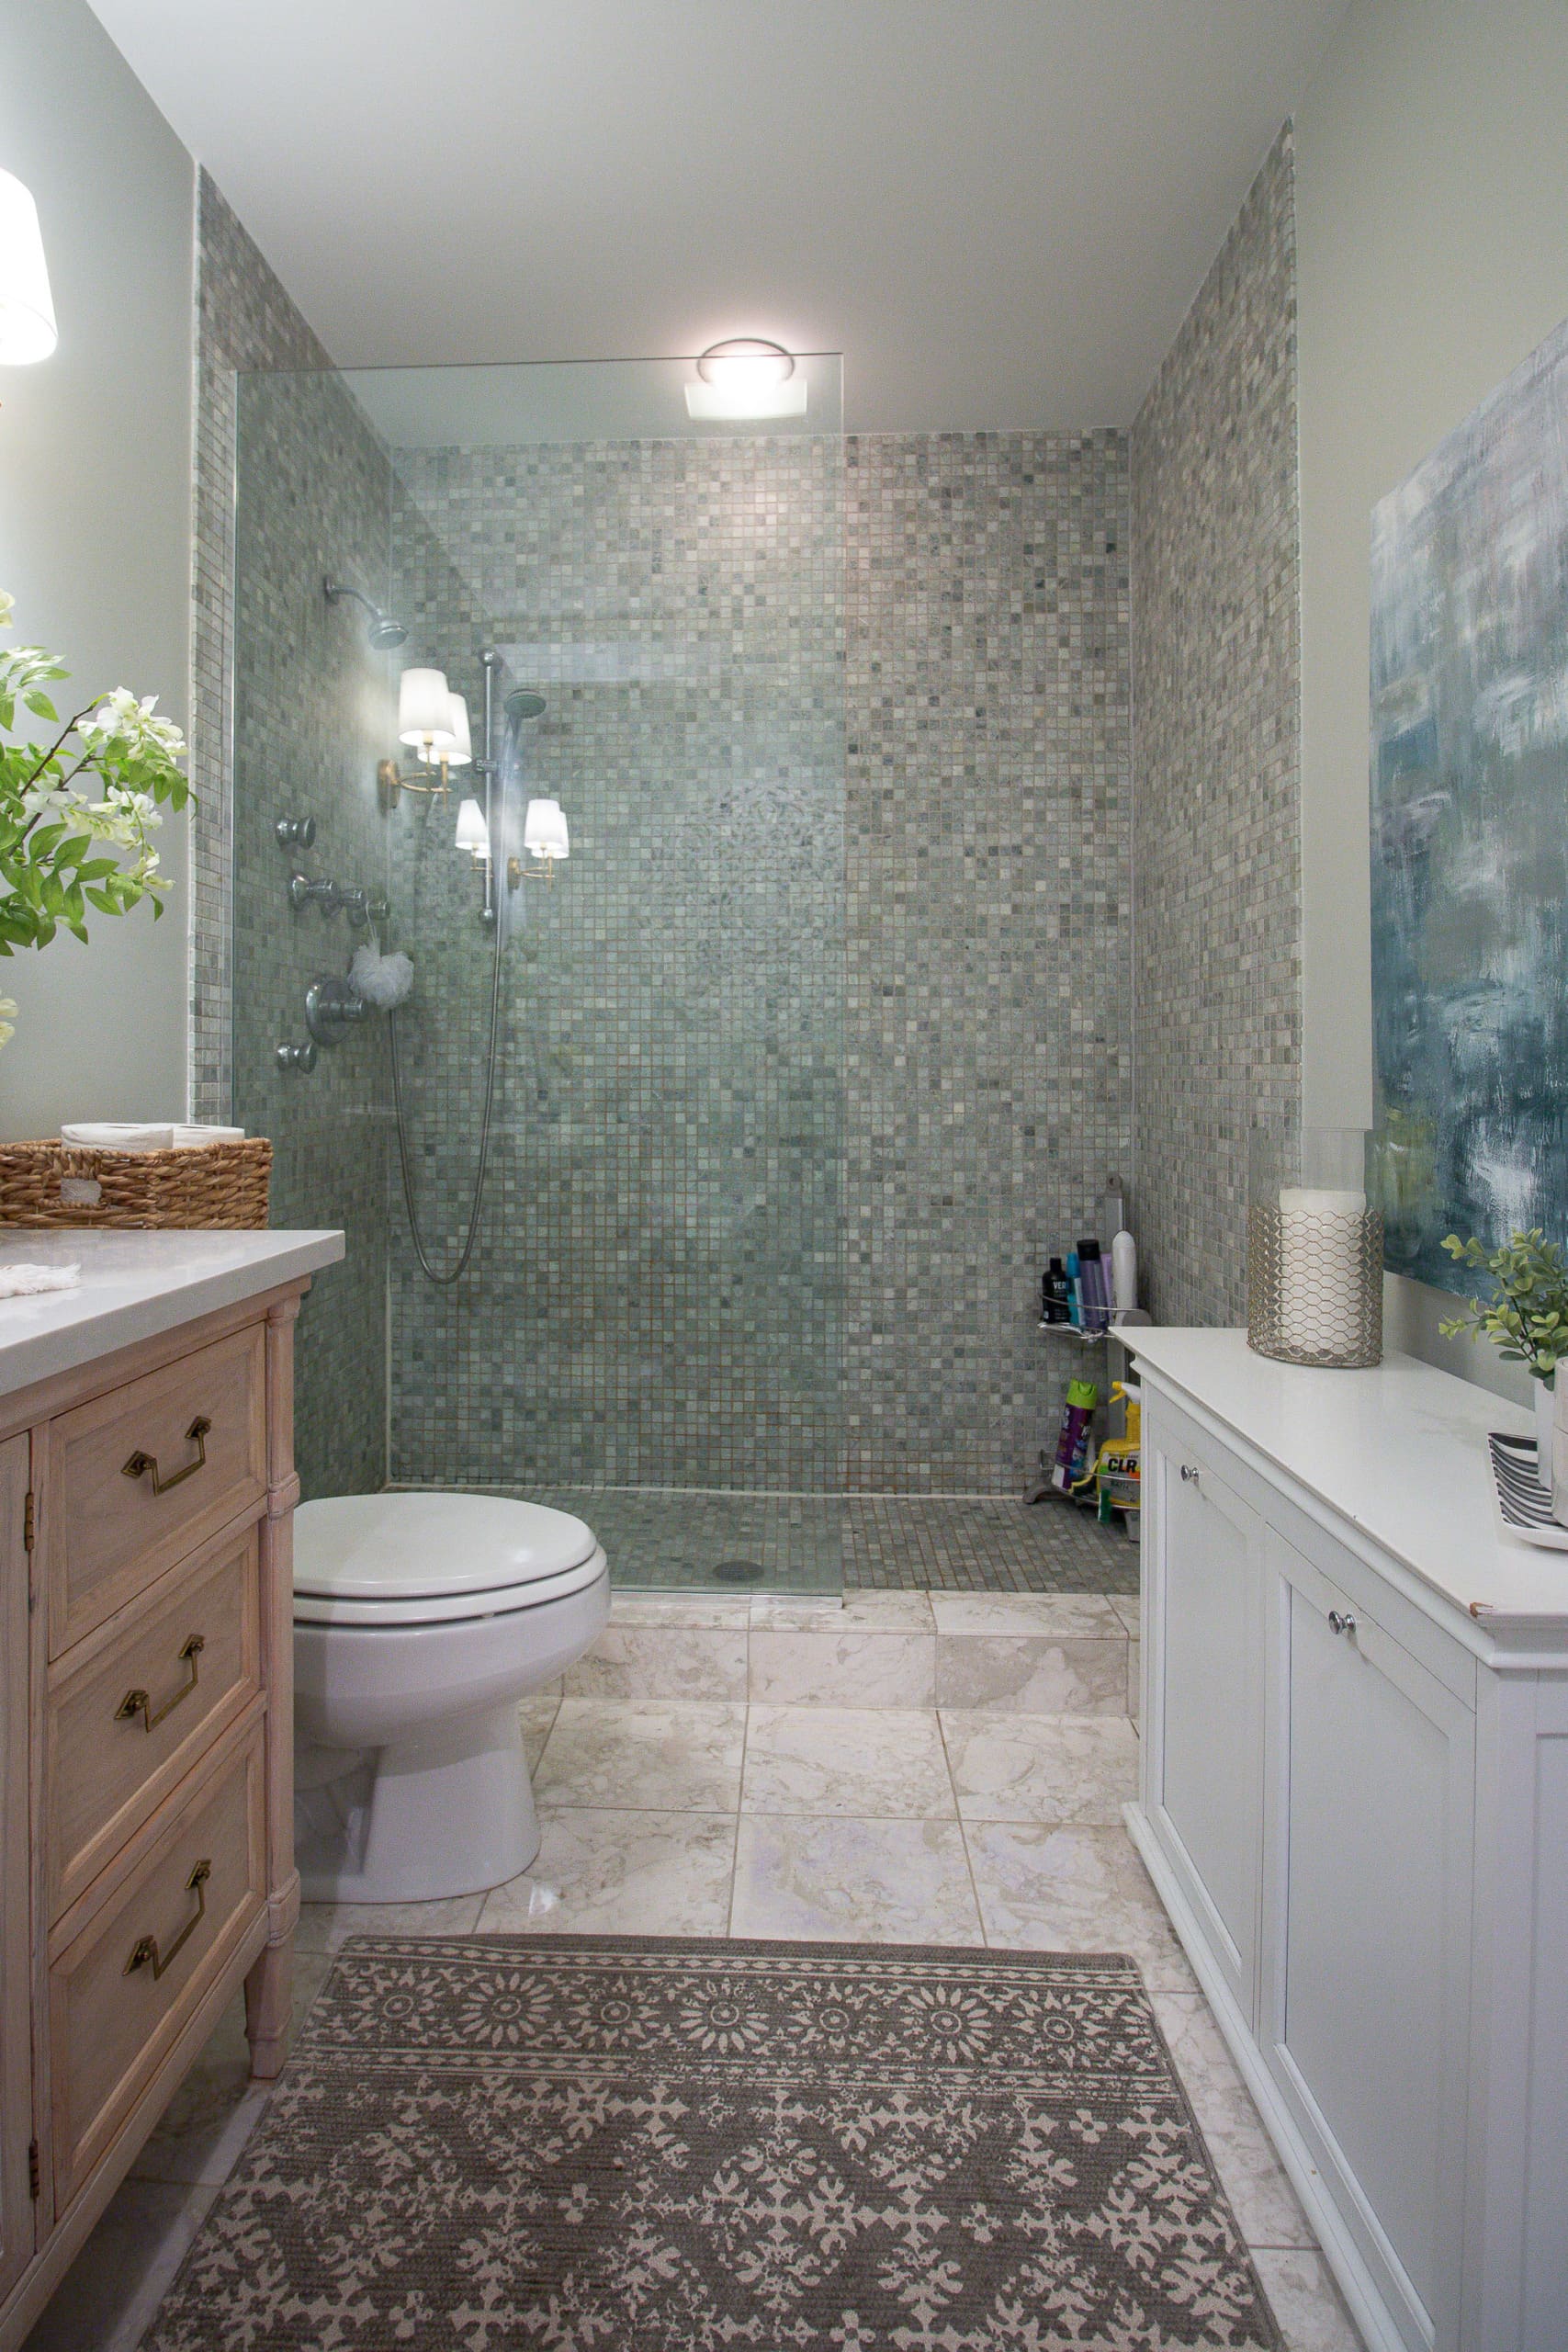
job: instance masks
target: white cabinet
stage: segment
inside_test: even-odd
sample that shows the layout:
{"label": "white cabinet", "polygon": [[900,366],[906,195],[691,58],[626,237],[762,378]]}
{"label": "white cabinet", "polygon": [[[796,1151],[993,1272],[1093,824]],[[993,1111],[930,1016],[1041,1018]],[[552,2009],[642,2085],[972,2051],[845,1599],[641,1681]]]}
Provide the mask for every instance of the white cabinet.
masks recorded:
{"label": "white cabinet", "polygon": [[1145,1488],[1156,1485],[1165,1540],[1153,1550],[1150,1605],[1159,1626],[1149,1653],[1159,1668],[1153,1701],[1153,1747],[1160,1762],[1146,1793],[1190,1899],[1207,1919],[1214,1956],[1242,2012],[1253,2016],[1261,1866],[1262,1680],[1257,1668],[1262,1627],[1264,1526],[1189,1433],[1172,1431],[1172,1446],[1145,1452]]}
{"label": "white cabinet", "polygon": [[1274,1532],[1268,1545],[1272,1628],[1268,1713],[1279,1765],[1268,1823],[1268,1954],[1258,2041],[1280,2094],[1325,2178],[1335,2182],[1363,2256],[1414,2343],[1457,2306],[1463,2183],[1456,2157],[1463,2141],[1474,1717],[1462,1700],[1387,1634],[1364,1600],[1355,1601]]}
{"label": "white cabinet", "polygon": [[[1483,1489],[1486,1404],[1429,1368],[1397,1363],[1386,1375],[1306,1374],[1246,1360],[1241,1334],[1150,1332],[1143,1351],[1145,1732],[1140,1797],[1128,1822],[1368,2343],[1377,2352],[1568,2352],[1568,1561],[1558,1560],[1560,1584],[1487,1555],[1496,1542]],[[1393,1510],[1378,1530],[1382,1464],[1423,1464],[1411,1519],[1436,1553],[1452,1522],[1445,1588]],[[1511,1617],[1489,1597],[1524,1594]],[[1453,1479],[1451,1508],[1434,1481]]]}

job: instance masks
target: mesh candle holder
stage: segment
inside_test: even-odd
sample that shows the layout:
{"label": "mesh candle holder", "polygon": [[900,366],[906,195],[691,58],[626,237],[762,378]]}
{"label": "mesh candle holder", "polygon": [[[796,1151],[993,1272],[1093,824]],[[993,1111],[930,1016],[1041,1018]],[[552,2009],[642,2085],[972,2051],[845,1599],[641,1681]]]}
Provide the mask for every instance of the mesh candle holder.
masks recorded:
{"label": "mesh candle holder", "polygon": [[1382,1214],[1367,1206],[1366,1137],[1361,1129],[1292,1128],[1254,1130],[1250,1150],[1247,1274],[1247,1338],[1253,1351],[1274,1360],[1316,1367],[1347,1369],[1373,1367],[1382,1361],[1383,1227]]}

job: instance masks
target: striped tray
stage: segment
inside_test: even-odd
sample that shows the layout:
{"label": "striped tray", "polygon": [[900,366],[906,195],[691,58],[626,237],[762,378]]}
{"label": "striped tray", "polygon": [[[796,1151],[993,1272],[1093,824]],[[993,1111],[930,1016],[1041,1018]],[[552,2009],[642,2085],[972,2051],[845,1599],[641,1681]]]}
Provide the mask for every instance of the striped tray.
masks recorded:
{"label": "striped tray", "polygon": [[1491,1431],[1488,1442],[1493,1474],[1495,1511],[1505,1532],[1517,1539],[1545,1548],[1568,1552],[1568,1528],[1553,1517],[1550,1497],[1537,1476],[1538,1449],[1534,1440]]}

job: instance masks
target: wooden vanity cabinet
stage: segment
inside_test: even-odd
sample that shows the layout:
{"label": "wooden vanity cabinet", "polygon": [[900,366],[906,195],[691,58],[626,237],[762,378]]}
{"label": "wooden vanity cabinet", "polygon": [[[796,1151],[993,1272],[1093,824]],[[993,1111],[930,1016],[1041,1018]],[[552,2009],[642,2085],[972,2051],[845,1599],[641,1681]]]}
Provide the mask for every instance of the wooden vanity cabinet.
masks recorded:
{"label": "wooden vanity cabinet", "polygon": [[297,1280],[0,1399],[0,2352],[18,2346],[241,1984],[255,2074],[276,2075],[284,2056],[299,1888],[292,1854],[292,1334],[305,1280]]}

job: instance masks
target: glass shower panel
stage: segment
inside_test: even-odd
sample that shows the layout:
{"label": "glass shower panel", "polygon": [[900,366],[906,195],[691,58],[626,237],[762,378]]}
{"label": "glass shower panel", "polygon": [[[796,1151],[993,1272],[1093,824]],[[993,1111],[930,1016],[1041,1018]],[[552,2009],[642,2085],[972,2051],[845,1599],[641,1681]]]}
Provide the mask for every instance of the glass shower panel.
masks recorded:
{"label": "glass shower panel", "polygon": [[[439,667],[468,701],[479,757],[445,798],[406,790],[376,815],[393,945],[413,959],[415,990],[398,1020],[409,1175],[431,1260],[453,1264],[466,1227],[483,1120],[495,933],[483,923],[484,872],[453,842],[460,794],[483,797],[485,685],[494,712],[491,826],[502,975],[488,1184],[472,1264],[450,1287],[428,1282],[412,1250],[386,1096],[380,1015],[330,1055],[353,1057],[367,1082],[386,1184],[388,1472],[392,1482],[524,1492],[592,1519],[621,1583],[836,1589],[841,1576],[840,1210],[844,959],[843,484],[838,360],[808,359],[806,417],[716,427],[685,416],[689,361],[355,372],[337,381],[380,448],[386,483],[381,562],[364,583],[409,629],[375,712],[390,752],[390,694],[403,666]],[[525,853],[522,817],[531,798],[558,802],[570,828],[570,857],[549,869]],[[303,1125],[327,1055],[272,1114]],[[357,742],[351,800],[376,807],[372,747]]]}
{"label": "glass shower panel", "polygon": [[[302,1306],[297,1357],[297,1454],[305,1497],[377,1489],[385,1476],[388,1069],[383,1024],[366,1022],[345,1049],[320,1052],[310,1076],[281,1066],[277,1048],[309,1045],[304,1002],[313,981],[342,976],[357,938],[345,910],[289,904],[288,882],[297,871],[374,891],[385,885],[386,848],[375,766],[392,732],[398,657],[370,646],[363,610],[324,597],[328,576],[379,597],[386,594],[389,467],[381,438],[340,379],[330,373],[241,374],[236,388],[234,593],[228,715],[231,748],[230,1095],[232,1119],[274,1142],[271,1211],[275,1226],[344,1227],[347,1261],[317,1282]],[[285,845],[277,828],[311,819],[315,840]]]}

